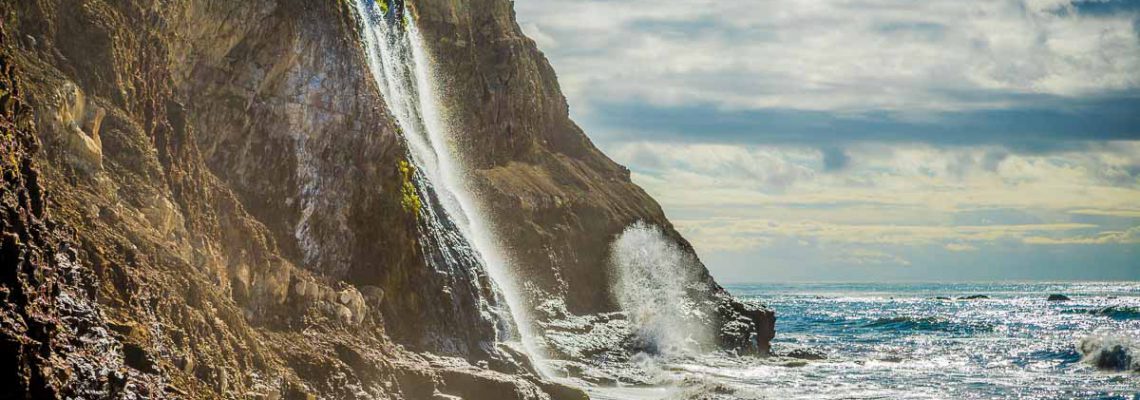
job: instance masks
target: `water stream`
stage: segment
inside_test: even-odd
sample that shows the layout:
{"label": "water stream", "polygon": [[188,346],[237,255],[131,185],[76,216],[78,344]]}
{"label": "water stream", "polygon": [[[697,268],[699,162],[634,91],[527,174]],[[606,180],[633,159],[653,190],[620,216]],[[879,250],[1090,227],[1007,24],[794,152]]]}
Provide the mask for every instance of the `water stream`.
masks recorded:
{"label": "water stream", "polygon": [[[497,338],[499,342],[516,343],[536,362],[542,358],[532,334],[528,309],[515,281],[509,260],[502,252],[501,245],[491,230],[486,216],[468,185],[468,172],[461,154],[457,150],[446,110],[441,105],[441,93],[431,59],[411,12],[404,13],[401,21],[383,13],[380,4],[372,0],[356,0],[357,11],[362,21],[364,45],[370,70],[391,113],[400,129],[408,149],[408,161],[414,169],[414,183],[420,196],[424,199],[421,214],[427,228],[420,240],[435,249],[427,261],[430,266],[451,273],[475,275],[479,272],[464,269],[480,269],[490,277],[494,299],[482,299],[486,310],[497,320]],[[542,373],[541,362],[536,363]]]}

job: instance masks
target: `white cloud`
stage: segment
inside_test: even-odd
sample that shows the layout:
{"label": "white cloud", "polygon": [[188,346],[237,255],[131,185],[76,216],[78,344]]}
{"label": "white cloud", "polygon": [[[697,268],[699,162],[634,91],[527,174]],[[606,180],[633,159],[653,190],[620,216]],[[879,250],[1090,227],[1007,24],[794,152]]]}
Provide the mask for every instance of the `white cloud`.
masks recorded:
{"label": "white cloud", "polygon": [[[1081,14],[1069,0],[838,0],[796,1],[524,0],[516,3],[520,24],[549,56],[575,114],[611,137],[602,144],[617,161],[632,168],[634,180],[660,202],[677,226],[700,252],[784,255],[787,263],[905,266],[931,257],[987,257],[1007,249],[1040,249],[1048,245],[1136,244],[1140,226],[1140,141],[1101,142],[1094,138],[1135,132],[1063,132],[1062,136],[1081,142],[1082,149],[1037,154],[1012,151],[1000,145],[980,145],[945,139],[962,146],[922,145],[933,135],[914,133],[914,143],[889,143],[860,139],[859,122],[941,127],[938,122],[961,115],[947,111],[1034,110],[1065,113],[1065,108],[1136,93],[1140,87],[1140,12]],[[671,130],[687,143],[669,142],[649,124],[630,132],[591,110],[615,104],[631,105],[634,120],[638,110],[714,110],[696,129],[708,125],[708,132]],[[798,111],[821,111],[822,119],[749,125],[733,119],[735,115],[815,115]],[[814,143],[808,137],[782,142],[786,122],[820,138],[845,138],[845,129],[854,129],[852,141]],[[969,142],[1032,144],[1034,139],[1064,140],[989,125],[996,136],[1007,130],[1024,136]],[[756,136],[785,145],[725,145],[728,134]]]}
{"label": "white cloud", "polygon": [[1122,231],[1109,231],[1101,232],[1093,236],[1063,237],[1058,238],[1034,236],[1025,238],[1024,242],[1030,244],[1140,244],[1140,227],[1135,227]]}
{"label": "white cloud", "polygon": [[854,112],[885,110],[909,112],[991,109],[1019,106],[1031,99],[1023,95],[1090,96],[1140,87],[1140,43],[1131,14],[1088,16],[1068,11],[1070,2],[1029,0],[975,1],[948,0],[912,1],[882,0],[790,2],[786,1],[528,0],[515,4],[525,32],[536,39],[551,58],[569,99],[581,111],[611,100],[639,100],[665,105],[711,104],[730,109],[770,108]]}
{"label": "white cloud", "polygon": [[942,212],[999,208],[1007,208],[1061,212],[1099,210],[1104,213],[1135,209],[1140,200],[1140,142],[1117,142],[1102,149],[1044,154],[1008,154],[996,147],[939,148],[925,145],[863,144],[847,148],[848,166],[842,171],[824,172],[822,153],[815,149],[783,146],[742,146],[638,142],[617,145],[613,154],[617,160],[632,167],[636,181],[673,210],[692,211],[708,208],[779,206],[849,206],[855,204],[870,204],[886,207],[913,207]]}
{"label": "white cloud", "polygon": [[1131,218],[1140,218],[1140,209],[1105,210],[1087,209],[1082,209],[1078,210],[1071,210],[1070,213],[1080,215],[1105,216]]}
{"label": "white cloud", "polygon": [[[661,202],[680,230],[702,251],[737,251],[763,247],[784,239],[807,239],[824,243],[873,246],[935,246],[957,252],[975,251],[982,244],[1062,244],[1131,243],[1118,226],[1136,226],[1134,206],[1140,203],[1140,178],[1134,174],[1129,182],[1104,171],[1136,169],[1140,164],[1140,143],[1124,142],[1094,150],[1033,155],[1013,154],[991,155],[1001,149],[984,147],[938,148],[922,145],[865,144],[846,149],[851,159],[842,171],[825,172],[822,152],[808,148],[646,143],[629,143],[617,146],[616,159],[634,166],[634,179]],[[1073,219],[1083,216],[1108,217],[1117,223],[1108,227]]]}
{"label": "white cloud", "polygon": [[969,244],[962,243],[958,243],[948,243],[943,247],[947,250],[957,252],[966,252],[977,251],[978,249],[977,247]]}
{"label": "white cloud", "polygon": [[839,255],[836,260],[844,263],[856,265],[874,265],[893,264],[905,266],[910,266],[911,262],[901,257],[881,251],[877,250],[861,248],[856,248]]}
{"label": "white cloud", "polygon": [[780,221],[768,219],[734,218],[715,218],[698,220],[679,220],[674,222],[682,232],[700,242],[724,243],[723,249],[742,250],[749,248],[738,246],[752,243],[737,238],[749,238],[757,242],[768,242],[777,238],[806,238],[825,244],[836,244],[914,246],[940,245],[954,251],[966,250],[967,243],[991,243],[1005,240],[1030,243],[1045,243],[1049,238],[1043,234],[1063,235],[1095,229],[1098,225],[1073,223],[1031,224],[1017,225],[1004,224],[959,226],[955,225],[897,225],[875,224],[841,224],[818,221]]}

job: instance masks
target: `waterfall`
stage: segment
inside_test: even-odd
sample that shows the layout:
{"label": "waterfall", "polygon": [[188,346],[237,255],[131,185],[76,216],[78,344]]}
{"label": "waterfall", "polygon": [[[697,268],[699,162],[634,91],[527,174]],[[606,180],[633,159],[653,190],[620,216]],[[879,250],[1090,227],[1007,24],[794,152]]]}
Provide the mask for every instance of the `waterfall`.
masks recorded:
{"label": "waterfall", "polygon": [[[407,145],[409,163],[414,167],[413,180],[419,194],[425,198],[421,214],[427,228],[421,235],[421,242],[435,248],[427,262],[433,268],[465,274],[473,274],[463,268],[480,268],[491,278],[491,290],[500,301],[485,300],[506,306],[487,306],[499,321],[497,339],[502,342],[517,342],[532,359],[541,361],[531,329],[528,307],[515,282],[508,259],[503,254],[498,241],[492,233],[485,215],[469,187],[465,165],[454,143],[445,109],[440,106],[440,93],[427,51],[411,13],[384,13],[376,0],[356,0],[357,12],[362,24],[362,35],[369,68],[390,111],[396,122]],[[550,376],[542,368],[543,363],[536,361],[540,373]],[[399,21],[393,15],[403,17]]]}

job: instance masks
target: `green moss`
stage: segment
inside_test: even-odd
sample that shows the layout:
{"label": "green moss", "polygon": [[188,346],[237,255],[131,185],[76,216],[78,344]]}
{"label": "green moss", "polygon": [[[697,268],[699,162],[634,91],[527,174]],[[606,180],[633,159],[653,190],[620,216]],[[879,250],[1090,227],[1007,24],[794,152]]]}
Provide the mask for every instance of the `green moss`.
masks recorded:
{"label": "green moss", "polygon": [[378,2],[380,9],[383,14],[387,14],[389,10],[389,6],[387,0],[379,0]]}
{"label": "green moss", "polygon": [[410,212],[418,218],[422,205],[422,201],[418,195],[412,180],[414,173],[414,167],[405,160],[398,161],[398,168],[402,176],[401,195],[402,195],[401,204],[405,211]]}

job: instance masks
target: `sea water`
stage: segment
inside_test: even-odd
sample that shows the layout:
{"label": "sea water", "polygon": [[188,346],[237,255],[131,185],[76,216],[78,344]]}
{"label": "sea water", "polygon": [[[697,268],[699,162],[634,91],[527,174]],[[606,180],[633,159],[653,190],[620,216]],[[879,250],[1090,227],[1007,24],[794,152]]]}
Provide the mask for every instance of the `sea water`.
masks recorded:
{"label": "sea water", "polygon": [[[817,283],[728,285],[727,289],[740,298],[760,301],[777,309],[777,334],[773,344],[776,354],[795,353],[805,358],[823,357],[817,361],[790,357],[752,358],[713,353],[694,357],[657,360],[659,370],[668,377],[657,387],[591,388],[590,393],[597,399],[739,399],[764,398],[925,399],[1019,398],[1036,399],[1140,399],[1140,282],[1114,283]],[[1050,294],[1068,295],[1070,301],[1046,301]]]}

